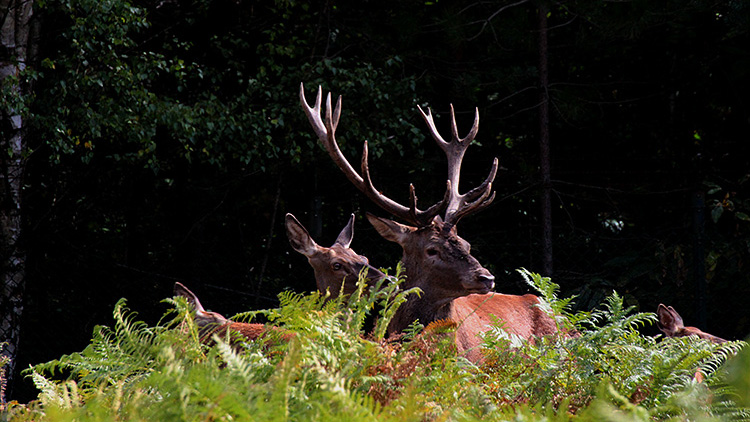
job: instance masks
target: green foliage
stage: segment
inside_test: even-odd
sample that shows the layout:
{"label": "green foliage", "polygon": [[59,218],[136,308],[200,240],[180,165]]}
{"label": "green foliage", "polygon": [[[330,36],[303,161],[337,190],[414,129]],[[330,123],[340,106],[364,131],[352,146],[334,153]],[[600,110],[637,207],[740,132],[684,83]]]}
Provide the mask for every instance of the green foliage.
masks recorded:
{"label": "green foliage", "polygon": [[[27,290],[22,354],[16,368],[57,357],[89,338],[66,329],[82,320],[108,314],[115,298],[124,297],[150,319],[148,303],[162,296],[162,277],[222,280],[222,286],[257,296],[256,306],[271,307],[278,290],[308,290],[309,268],[289,255],[280,220],[270,210],[313,213],[323,221],[322,235],[338,228],[339,217],[371,206],[348,184],[319,147],[297,103],[298,84],[304,80],[310,96],[318,84],[345,97],[338,141],[353,164],[364,140],[369,140],[375,185],[406,200],[408,182],[414,182],[423,205],[444,190],[444,161],[413,109],[416,103],[433,105],[440,131],[448,135],[447,103],[455,103],[460,133],[469,126],[474,105],[482,115],[477,144],[466,153],[463,188],[482,181],[492,155],[500,157],[496,205],[462,223],[461,232],[499,280],[509,272],[504,263],[534,267],[540,251],[533,228],[538,226],[537,72],[536,2],[268,2],[189,0],[180,1],[48,0],[34,2],[34,15],[42,22],[37,59],[27,62],[27,72],[6,78],[0,98],[4,110],[31,111],[28,166],[24,172],[29,280],[37,289]],[[695,295],[697,253],[688,194],[705,179],[721,185],[722,192],[709,193],[707,203],[717,220],[705,226],[709,286],[706,322],[689,313],[685,319],[719,330],[725,338],[741,338],[750,332],[750,318],[742,314],[748,281],[748,255],[746,158],[748,59],[748,6],[742,1],[560,2],[550,5],[550,122],[554,148],[555,277],[566,293],[580,287],[577,307],[590,310],[614,289],[621,293],[626,304],[649,310],[660,301],[687,310],[703,300]],[[371,246],[366,252],[374,263],[393,259],[392,248]],[[382,245],[376,233],[361,231],[358,245]],[[30,97],[19,97],[15,83],[34,88]],[[112,282],[113,289],[99,289],[102,278]],[[234,311],[246,297],[232,296]]]}
{"label": "green foliage", "polygon": [[[472,377],[464,367],[454,367],[450,370],[434,371],[444,365],[450,349],[445,341],[430,342],[423,338],[404,345],[363,339],[363,319],[360,313],[378,303],[389,305],[401,295],[397,282],[365,294],[363,280],[355,298],[327,300],[316,293],[306,296],[284,292],[280,297],[282,308],[266,311],[271,320],[296,334],[288,343],[275,343],[272,338],[246,344],[241,354],[217,337],[215,346],[208,348],[198,343],[183,300],[169,300],[176,308],[178,317],[163,325],[152,327],[134,318],[120,301],[115,310],[115,328],[98,327],[89,346],[83,351],[32,368],[28,372],[41,392],[32,417],[48,420],[99,420],[107,414],[125,420],[159,420],[209,418],[220,420],[238,419],[243,420],[328,420],[333,417],[355,420],[394,416],[408,420],[424,412],[425,400],[436,400],[440,392],[462,393],[465,389],[465,380]],[[414,403],[415,397],[402,398],[400,389],[424,396]],[[405,405],[395,404],[386,414],[381,403],[405,401]],[[428,344],[436,355],[430,356],[420,350]],[[55,374],[67,374],[67,380],[53,381]],[[423,395],[428,383],[434,393]],[[433,412],[443,408],[432,404]]]}
{"label": "green foliage", "polygon": [[574,326],[579,324],[584,320],[590,317],[590,313],[581,311],[574,314],[571,313],[573,301],[576,297],[558,298],[560,286],[552,281],[550,277],[543,277],[536,273],[532,273],[525,269],[518,270],[526,283],[541,294],[542,303],[539,305],[544,307],[548,314],[556,316],[557,321],[561,328],[571,330]]}
{"label": "green foliage", "polygon": [[[747,349],[725,369],[725,363],[745,345],[739,341],[717,346],[696,338],[657,339],[640,335],[637,328],[654,320],[654,314],[632,314],[617,294],[610,295],[602,309],[579,317],[577,336],[539,339],[512,349],[507,339],[487,336],[486,362],[476,367],[454,353],[450,328],[428,328],[418,335],[395,342],[364,335],[364,316],[378,307],[386,308],[401,300],[398,281],[367,290],[361,279],[358,291],[349,298],[283,293],[280,308],[263,311],[273,324],[295,334],[286,342],[272,336],[243,344],[240,351],[216,336],[212,347],[199,344],[186,300],[180,298],[166,300],[174,307],[155,328],[141,321],[120,301],[114,310],[115,328],[97,327],[87,349],[26,370],[40,390],[38,400],[27,406],[9,407],[10,420],[80,421],[117,420],[491,420],[565,421],[570,420],[740,420],[748,415]],[[523,270],[528,282],[539,288],[551,310],[567,309],[569,301],[556,299],[554,282]],[[381,310],[375,330],[389,321],[390,312]],[[698,384],[692,377],[699,369],[706,380]]]}
{"label": "green foliage", "polygon": [[[10,358],[5,354],[0,354],[0,403],[5,403],[5,394],[7,377],[6,372],[6,365],[10,362]],[[2,352],[5,347],[6,343],[0,343],[0,352]]]}
{"label": "green foliage", "polygon": [[[525,343],[516,349],[508,349],[509,339],[496,335],[489,335],[485,340],[490,393],[501,403],[522,404],[533,407],[547,405],[559,410],[574,413],[580,411],[585,420],[617,420],[618,414],[627,414],[635,420],[704,417],[725,418],[730,415],[746,415],[745,404],[716,399],[711,403],[709,387],[721,392],[727,388],[726,382],[717,374],[722,365],[746,345],[740,341],[718,345],[693,337],[659,339],[641,335],[637,329],[657,321],[653,313],[632,313],[634,307],[626,307],[621,297],[615,293],[608,297],[602,308],[589,313],[568,314],[569,299],[560,300],[555,297],[556,285],[538,275],[522,271],[527,282],[538,290],[551,308],[571,318],[578,330],[571,339],[540,339],[534,344]],[[699,371],[705,379],[704,383],[696,383],[695,376]]]}
{"label": "green foliage", "polygon": [[400,57],[393,56],[381,67],[369,62],[338,57],[308,62],[313,26],[302,24],[316,19],[305,4],[281,3],[268,5],[260,13],[286,15],[301,26],[290,32],[286,19],[259,29],[250,22],[231,25],[194,40],[197,31],[204,31],[200,19],[209,19],[212,9],[208,1],[179,6],[176,12],[185,13],[185,20],[155,22],[146,7],[119,0],[53,0],[45,2],[41,11],[56,20],[60,35],[49,55],[42,60],[40,88],[35,105],[35,128],[40,132],[56,163],[73,154],[88,163],[95,155],[142,164],[155,171],[173,165],[175,160],[200,161],[216,166],[235,164],[265,171],[267,159],[280,159],[297,163],[314,155],[316,141],[307,127],[297,102],[300,81],[308,83],[308,90],[334,78],[343,81],[334,87],[340,95],[355,91],[359,95],[347,97],[346,136],[356,140],[373,139],[387,141],[372,144],[372,155],[379,156],[386,145],[403,153],[405,146],[392,138],[394,133],[413,133],[415,144],[425,139],[402,114],[414,115],[415,79],[402,76]]}

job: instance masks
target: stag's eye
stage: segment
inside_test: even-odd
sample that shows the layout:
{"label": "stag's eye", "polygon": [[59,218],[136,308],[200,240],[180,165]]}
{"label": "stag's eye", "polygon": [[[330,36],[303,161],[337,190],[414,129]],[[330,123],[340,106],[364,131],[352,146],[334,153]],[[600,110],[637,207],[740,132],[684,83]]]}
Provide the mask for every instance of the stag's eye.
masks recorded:
{"label": "stag's eye", "polygon": [[428,248],[426,251],[427,255],[430,256],[435,256],[438,254],[438,250],[435,248]]}
{"label": "stag's eye", "polygon": [[336,271],[338,271],[342,269],[342,264],[340,263],[334,263],[332,266],[332,268]]}

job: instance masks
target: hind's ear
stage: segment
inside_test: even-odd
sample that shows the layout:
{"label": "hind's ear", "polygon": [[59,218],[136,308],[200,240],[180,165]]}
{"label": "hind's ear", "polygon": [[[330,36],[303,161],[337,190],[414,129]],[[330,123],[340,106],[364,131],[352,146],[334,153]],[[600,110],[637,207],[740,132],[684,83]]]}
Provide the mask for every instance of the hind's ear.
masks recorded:
{"label": "hind's ear", "polygon": [[185,286],[182,283],[176,282],[174,288],[174,296],[181,296],[186,298],[188,302],[195,308],[196,312],[200,312],[205,311],[201,304],[199,300],[195,294]]}
{"label": "hind's ear", "polygon": [[353,226],[355,218],[355,214],[351,214],[350,218],[346,226],[342,230],[338,236],[334,244],[339,244],[345,248],[349,248],[353,239]]}
{"label": "hind's ear", "polygon": [[288,213],[286,214],[285,223],[287,235],[291,246],[298,252],[308,257],[314,254],[317,250],[318,246],[314,241],[305,228],[293,215]]}
{"label": "hind's ear", "polygon": [[684,326],[681,316],[670,306],[666,306],[662,304],[659,304],[657,311],[658,318],[657,325],[662,332],[669,337],[675,336]]}

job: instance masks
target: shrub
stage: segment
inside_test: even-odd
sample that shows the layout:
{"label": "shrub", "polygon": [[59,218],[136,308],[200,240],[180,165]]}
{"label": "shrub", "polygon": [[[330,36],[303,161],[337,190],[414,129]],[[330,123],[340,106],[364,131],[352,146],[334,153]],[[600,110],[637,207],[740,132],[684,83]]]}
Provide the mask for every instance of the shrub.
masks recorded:
{"label": "shrub", "polygon": [[[363,281],[353,296],[328,300],[318,294],[281,293],[279,308],[237,315],[235,319],[251,319],[263,314],[270,323],[297,334],[285,343],[272,338],[243,343],[239,351],[217,336],[213,347],[200,344],[188,304],[181,298],[166,299],[172,308],[155,327],[138,320],[121,299],[114,310],[114,328],[97,327],[87,349],[26,370],[40,391],[37,401],[7,411],[10,420],[81,421],[116,420],[128,421],[151,420],[510,420],[738,420],[748,417],[747,402],[736,397],[750,397],[747,386],[729,376],[749,373],[747,366],[726,372],[724,363],[744,346],[743,341],[717,345],[695,338],[661,339],[641,335],[637,329],[656,320],[652,313],[633,313],[616,293],[609,297],[602,308],[589,313],[570,314],[567,309],[570,300],[556,298],[556,286],[550,280],[522,271],[527,281],[541,292],[546,307],[557,315],[562,328],[577,335],[543,338],[531,343],[518,343],[503,333],[501,321],[485,337],[485,361],[478,366],[457,355],[450,334],[456,324],[442,321],[424,328],[416,322],[398,341],[384,339],[385,328],[399,304],[416,291],[401,291],[397,282],[365,290]],[[372,332],[365,334],[365,319],[370,313],[379,315]],[[705,380],[702,384],[692,379],[696,371],[701,371]]]}

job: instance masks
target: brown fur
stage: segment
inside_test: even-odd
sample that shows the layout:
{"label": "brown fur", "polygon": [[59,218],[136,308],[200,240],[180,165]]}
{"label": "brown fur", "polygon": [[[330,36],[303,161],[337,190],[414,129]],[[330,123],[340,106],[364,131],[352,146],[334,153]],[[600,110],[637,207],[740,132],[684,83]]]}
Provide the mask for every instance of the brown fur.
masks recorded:
{"label": "brown fur", "polygon": [[695,336],[719,344],[727,342],[727,340],[705,332],[695,327],[689,326],[684,326],[682,317],[675,311],[673,307],[659,304],[657,310],[658,320],[657,325],[662,332],[668,337],[676,337]]}
{"label": "brown fur", "polygon": [[[388,328],[389,336],[400,333],[416,320],[425,325],[441,319],[465,320],[458,332],[461,342],[468,347],[475,344],[476,334],[487,326],[489,312],[501,312],[500,318],[507,319],[508,328],[517,331],[525,336],[534,331],[547,332],[550,320],[539,315],[536,307],[530,306],[528,301],[539,302],[534,298],[520,297],[482,301],[483,306],[493,309],[488,311],[467,299],[458,299],[470,295],[486,295],[494,288],[494,276],[470,254],[470,244],[457,235],[456,225],[461,218],[485,208],[493,201],[492,185],[499,164],[496,157],[485,182],[463,194],[458,193],[461,165],[466,150],[475,138],[478,130],[479,113],[477,108],[472,128],[464,138],[459,137],[453,107],[451,106],[451,136],[448,142],[439,134],[431,111],[419,110],[437,144],[445,152],[448,162],[448,176],[445,195],[441,201],[424,210],[418,209],[414,185],[410,186],[409,204],[404,206],[387,197],[374,187],[369,171],[367,142],[364,143],[361,164],[361,174],[357,173],[340,150],[334,136],[341,114],[341,96],[333,109],[329,92],[326,103],[325,122],[323,121],[322,87],[318,91],[314,106],[310,106],[305,97],[304,85],[300,83],[300,102],[313,129],[332,159],[353,185],[379,206],[392,215],[417,227],[407,226],[368,214],[367,218],[385,239],[399,244],[403,250],[403,263],[407,271],[403,289],[419,288],[422,292],[420,296],[413,295],[398,309]],[[444,211],[444,220],[438,215]]]}
{"label": "brown fur", "polygon": [[270,327],[263,324],[253,323],[246,323],[236,322],[229,320],[219,313],[207,311],[204,309],[196,295],[181,283],[176,282],[174,288],[174,295],[185,297],[189,303],[193,306],[195,323],[198,328],[198,334],[201,342],[210,346],[214,342],[213,337],[215,333],[221,338],[228,338],[230,342],[234,347],[238,347],[243,341],[255,341],[265,337],[271,333],[277,333],[281,339],[287,341],[294,337],[294,333],[284,331],[276,327]]}
{"label": "brown fur", "polygon": [[[533,295],[517,296],[486,292],[494,277],[470,255],[470,244],[456,235],[455,226],[446,234],[439,219],[428,227],[418,229],[368,215],[372,223],[385,238],[397,242],[404,242],[404,260],[407,276],[404,288],[419,287],[423,290],[422,297],[412,296],[397,312],[388,330],[389,336],[394,337],[416,320],[430,327],[438,321],[448,321],[457,326],[455,337],[457,349],[471,360],[477,362],[481,360],[481,333],[486,332],[495,319],[503,321],[506,332],[525,340],[558,332],[555,321],[539,307],[539,299]],[[308,246],[315,254],[315,259],[309,259],[310,263],[325,268],[337,257],[352,255],[366,262],[366,258],[356,254],[348,248],[352,234],[350,233],[347,241],[334,244],[345,251],[334,253],[313,243]],[[288,236],[293,247],[298,250],[303,249],[302,244],[313,242],[306,230],[289,213],[287,221]],[[340,283],[341,277],[333,272],[315,269],[317,286],[332,286]],[[352,292],[356,287],[356,278],[344,277],[344,292]],[[432,255],[425,252],[429,247],[438,252]],[[484,294],[469,294],[476,291]]]}
{"label": "brown fur", "polygon": [[388,330],[389,334],[401,332],[416,320],[426,325],[436,320],[451,318],[451,303],[454,299],[474,293],[481,294],[488,293],[494,286],[494,276],[471,255],[469,243],[457,235],[455,226],[448,231],[444,230],[444,223],[437,216],[430,225],[420,228],[408,226],[368,214],[368,220],[385,239],[398,243],[403,249],[403,261],[406,271],[406,279],[402,288],[407,289],[418,287],[423,291],[420,297],[413,295],[400,307],[390,324]]}
{"label": "brown fur", "polygon": [[[727,342],[727,340],[705,332],[695,327],[689,326],[684,326],[683,320],[673,307],[659,304],[657,310],[658,319],[657,324],[658,328],[668,337],[677,337],[694,336],[719,344]],[[694,374],[693,379],[698,383],[702,383],[705,377],[699,368]]]}
{"label": "brown fur", "polygon": [[[296,335],[294,333],[285,331],[277,327],[256,323],[249,323],[233,322],[231,321],[223,325],[219,326],[214,325],[208,330],[203,331],[200,339],[202,343],[209,345],[214,344],[213,336],[214,334],[221,338],[229,341],[234,347],[238,347],[243,342],[252,342],[261,339],[267,339],[274,344],[279,341],[288,341]],[[269,337],[273,333],[279,337]]]}
{"label": "brown fur", "polygon": [[[496,319],[502,321],[504,330],[524,340],[531,340],[536,337],[557,333],[558,329],[554,320],[539,305],[539,297],[529,294],[523,296],[507,295],[489,292],[494,285],[494,278],[470,253],[470,244],[457,235],[455,225],[447,233],[438,217],[431,225],[419,229],[369,215],[368,218],[382,236],[401,245],[403,249],[403,260],[406,270],[405,289],[419,287],[423,292],[421,297],[412,296],[399,309],[389,327],[389,334],[393,335],[400,332],[416,320],[425,325],[437,320],[448,319],[458,324],[455,335],[457,349],[473,362],[480,362],[482,358],[481,349],[482,340],[480,334],[489,330],[492,322]],[[430,254],[430,249],[438,252]]]}
{"label": "brown fur", "polygon": [[306,256],[314,271],[318,290],[322,295],[329,291],[332,297],[338,296],[341,291],[346,295],[352,294],[357,288],[357,281],[361,272],[366,269],[366,282],[370,285],[386,277],[382,272],[370,265],[368,259],[352,250],[350,246],[353,236],[353,230],[354,214],[352,214],[348,223],[342,230],[332,247],[321,247],[314,241],[305,228],[292,214],[286,214],[286,230],[291,246],[298,252]]}
{"label": "brown fur", "polygon": [[556,334],[558,330],[556,323],[539,304],[539,298],[531,294],[520,296],[495,293],[489,293],[480,295],[476,294],[458,298],[453,301],[451,308],[451,319],[459,323],[456,333],[456,342],[460,352],[463,352],[468,359],[474,362],[478,362],[482,360],[481,348],[482,340],[479,335],[489,330],[494,320],[498,320],[504,331],[523,340],[531,340],[535,337]]}

